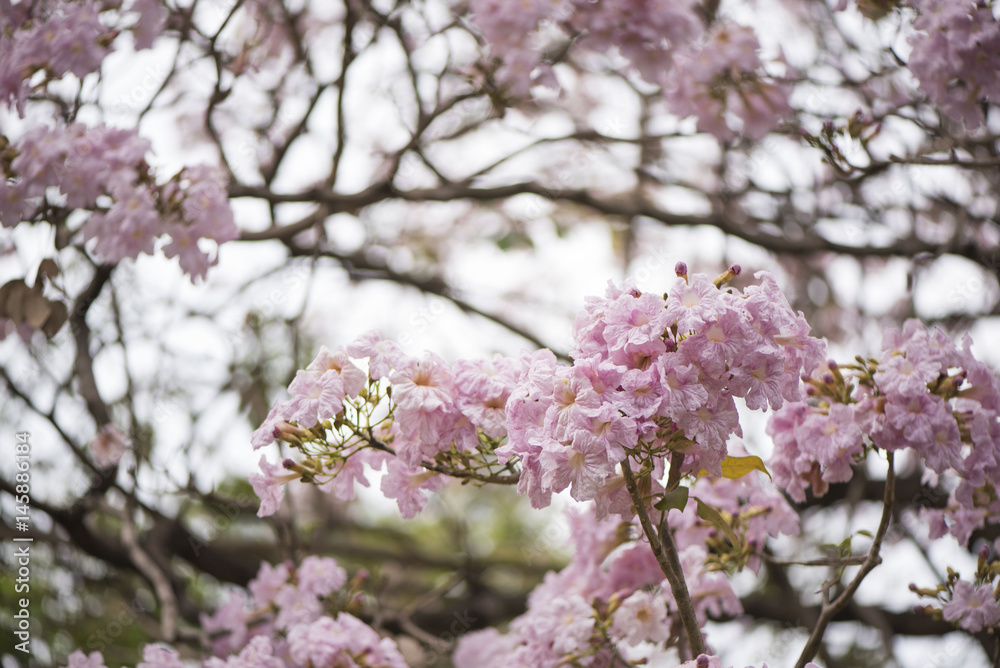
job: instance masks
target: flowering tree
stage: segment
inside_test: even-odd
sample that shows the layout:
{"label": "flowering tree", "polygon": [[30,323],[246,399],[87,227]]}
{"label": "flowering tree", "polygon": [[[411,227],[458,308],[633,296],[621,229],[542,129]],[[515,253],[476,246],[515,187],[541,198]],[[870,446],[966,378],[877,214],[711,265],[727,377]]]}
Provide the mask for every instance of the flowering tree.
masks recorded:
{"label": "flowering tree", "polygon": [[[992,2],[950,1],[787,3],[756,14],[742,2],[282,2],[0,1],[0,222],[6,231],[0,310],[5,423],[20,425],[1,479],[5,537],[31,538],[32,547],[5,540],[4,621],[16,642],[4,654],[54,665],[230,666],[448,665],[738,665],[765,660],[829,666],[894,662],[903,637],[964,638],[969,645],[935,644],[936,658],[997,665],[1000,382],[968,336],[946,331],[999,309],[996,100],[1000,92],[1000,28]],[[415,549],[403,522],[392,541],[345,510],[362,488],[375,486],[409,521],[458,484],[468,511],[523,495],[534,509],[572,504],[562,522],[574,550],[568,564],[467,551],[463,562]],[[586,301],[562,346],[563,294],[581,274],[561,276],[555,258],[577,252],[589,233],[610,249],[609,271],[631,276]],[[922,557],[929,575],[901,593],[887,587],[862,602],[861,584]],[[751,621],[778,639],[764,658],[743,656],[719,628]],[[424,332],[464,340],[483,335],[483,320],[496,328],[475,356],[412,349]],[[883,280],[889,306],[878,309],[842,284],[864,272]],[[875,642],[832,639],[836,625],[879,630]],[[400,303],[421,296],[437,309],[400,320]],[[525,579],[501,587],[482,573],[499,564]],[[319,528],[339,527],[351,540],[321,544]],[[845,359],[813,333],[856,346]],[[234,461],[259,464],[255,473],[224,477]],[[766,413],[766,446],[757,450],[756,413]],[[876,348],[855,334],[873,326],[885,332]],[[694,262],[730,268],[717,277],[696,272]],[[284,501],[287,485],[321,492]],[[409,567],[397,583],[382,561]],[[733,259],[766,271],[743,276]],[[507,504],[517,523],[531,513]]]}

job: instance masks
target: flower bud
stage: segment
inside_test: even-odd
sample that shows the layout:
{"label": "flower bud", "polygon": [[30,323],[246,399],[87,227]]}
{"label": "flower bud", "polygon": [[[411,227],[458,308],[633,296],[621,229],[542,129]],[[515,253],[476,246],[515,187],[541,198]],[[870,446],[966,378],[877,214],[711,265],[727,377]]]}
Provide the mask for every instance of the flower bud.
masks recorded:
{"label": "flower bud", "polygon": [[742,270],[740,264],[732,264],[728,269],[713,280],[714,285],[719,288],[726,283],[740,274]]}

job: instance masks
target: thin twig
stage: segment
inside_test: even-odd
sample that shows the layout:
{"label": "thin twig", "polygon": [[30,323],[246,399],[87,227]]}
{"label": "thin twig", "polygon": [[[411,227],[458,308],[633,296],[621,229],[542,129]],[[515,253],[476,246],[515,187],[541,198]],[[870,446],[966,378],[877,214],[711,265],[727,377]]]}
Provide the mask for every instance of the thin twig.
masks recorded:
{"label": "thin twig", "polygon": [[828,567],[837,567],[859,565],[863,564],[867,559],[868,555],[860,555],[842,558],[821,558],[810,560],[801,560],[777,558],[766,554],[760,554],[761,558],[766,561],[779,565],[815,566]]}
{"label": "thin twig", "polygon": [[820,647],[826,628],[830,622],[850,601],[868,573],[881,563],[880,548],[891,520],[895,489],[894,452],[887,452],[888,465],[881,521],[868,554],[857,574],[844,590],[832,601],[824,594],[820,616],[796,663],[794,668],[804,668],[805,664],[813,659]]}

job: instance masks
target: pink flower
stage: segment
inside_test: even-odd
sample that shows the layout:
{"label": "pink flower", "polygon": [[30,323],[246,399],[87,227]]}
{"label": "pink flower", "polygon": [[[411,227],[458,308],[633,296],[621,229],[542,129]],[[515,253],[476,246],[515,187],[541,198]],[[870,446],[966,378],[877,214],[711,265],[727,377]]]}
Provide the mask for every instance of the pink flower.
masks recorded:
{"label": "pink flower", "polygon": [[327,557],[307,556],[296,570],[296,576],[301,590],[317,596],[327,596],[339,589],[347,582],[347,576],[346,571],[338,565],[335,559]]}
{"label": "pink flower", "polygon": [[1000,25],[987,4],[952,0],[913,0],[912,5],[920,12],[912,27],[919,31],[909,38],[912,49],[907,65],[920,82],[920,89],[949,116],[963,120],[970,129],[980,126],[985,120],[979,104],[982,99],[996,100],[1000,94]]}
{"label": "pink flower", "polygon": [[726,308],[719,290],[705,274],[695,274],[690,277],[690,283],[683,278],[676,279],[673,289],[669,293],[666,303],[666,311],[665,318],[668,326],[676,322],[678,334],[683,335],[699,329],[707,322],[713,321],[723,314]]}
{"label": "pink flower", "polygon": [[289,653],[294,661],[301,665],[309,665],[315,668],[331,668],[350,665],[355,663],[352,657],[364,656],[366,665],[394,668],[407,668],[395,644],[390,639],[383,639],[370,627],[348,613],[340,613],[336,620],[326,617],[321,617],[312,623],[295,626],[288,634]]}
{"label": "pink flower", "polygon": [[545,602],[542,607],[530,615],[534,634],[544,637],[551,642],[552,651],[559,655],[575,651],[587,645],[594,628],[594,609],[578,594],[569,594],[561,597],[555,597]]}
{"label": "pink flower", "polygon": [[248,585],[254,599],[254,604],[258,607],[266,607],[270,605],[281,588],[288,582],[290,574],[289,563],[282,563],[277,566],[273,566],[267,562],[262,562],[257,575]]}
{"label": "pink flower", "polygon": [[316,668],[334,668],[339,657],[345,658],[346,650],[350,640],[348,631],[328,617],[321,617],[312,623],[299,625],[291,629],[288,636],[289,652],[293,660],[301,665],[310,665]]}
{"label": "pink flower", "polygon": [[614,465],[608,459],[606,446],[598,439],[584,431],[579,431],[574,435],[572,447],[568,447],[554,443],[542,451],[539,458],[543,472],[542,483],[556,493],[572,483],[571,496],[577,500],[592,499],[605,479],[614,472]]}
{"label": "pink flower", "polygon": [[380,332],[376,330],[371,330],[360,337],[346,348],[348,354],[356,358],[369,357],[368,372],[371,379],[377,380],[388,376],[392,369],[401,363],[406,357],[395,342],[383,339]]}
{"label": "pink flower", "polygon": [[277,629],[287,630],[298,624],[309,624],[321,616],[323,609],[316,595],[292,584],[287,584],[281,587],[274,597],[273,602],[279,610],[274,622]]}
{"label": "pink flower", "polygon": [[959,580],[955,585],[953,597],[951,601],[943,606],[942,610],[944,619],[950,622],[959,622],[961,627],[974,633],[994,626],[1000,623],[1000,605],[998,605],[991,585],[987,583],[976,588],[969,582]]}
{"label": "pink flower", "polygon": [[454,389],[451,373],[444,361],[438,356],[427,353],[423,359],[408,359],[401,368],[396,370],[390,377],[393,387],[393,401],[400,407],[428,412],[452,406]]}
{"label": "pink flower", "polygon": [[795,436],[798,440],[800,449],[813,461],[817,462],[824,468],[823,479],[828,482],[845,482],[851,479],[853,458],[863,453],[862,433],[860,427],[856,424],[852,407],[844,404],[835,404],[830,406],[826,415],[816,412],[809,413],[801,424],[796,428]]}
{"label": "pink flower", "polygon": [[100,652],[92,652],[89,656],[80,650],[75,650],[68,658],[68,668],[105,668],[104,659]]}
{"label": "pink flower", "polygon": [[621,605],[614,615],[612,628],[630,645],[635,646],[643,642],[658,643],[668,639],[670,635],[670,629],[667,617],[667,608],[662,598],[640,589],[631,594]]}
{"label": "pink flower", "polygon": [[95,463],[99,468],[108,468],[117,464],[130,444],[128,439],[114,424],[108,423],[103,426],[98,434],[91,442],[89,447]]}
{"label": "pink flower", "polygon": [[136,49],[143,49],[150,48],[155,40],[163,31],[166,25],[169,13],[160,0],[134,0],[131,10],[138,13],[138,19],[132,30]]}
{"label": "pink flower", "polygon": [[287,407],[286,402],[276,402],[269,412],[263,423],[251,434],[251,443],[254,450],[257,450],[274,442],[275,438],[275,430],[278,424],[285,421],[284,415],[287,411]]}
{"label": "pink flower", "polygon": [[381,480],[381,490],[386,497],[396,500],[403,517],[408,519],[417,515],[424,507],[428,501],[429,493],[441,489],[447,480],[442,475],[422,469],[412,468],[397,459],[389,459],[388,470]]}
{"label": "pink flower", "polygon": [[510,664],[510,657],[520,642],[518,638],[511,634],[501,634],[496,628],[490,627],[485,629],[468,632],[459,636],[455,650],[451,658],[455,668],[508,668]]}
{"label": "pink flower", "polygon": [[726,22],[716,22],[709,34],[709,39],[686,50],[666,77],[665,96],[672,111],[681,116],[697,116],[699,129],[710,132],[723,141],[732,137],[734,128],[751,138],[760,139],[775,127],[783,116],[791,111],[788,99],[792,87],[767,78],[760,71],[762,64],[758,55],[759,45],[756,35],[751,28]]}
{"label": "pink flower", "polygon": [[345,391],[342,379],[336,374],[324,375],[320,378],[306,370],[299,370],[288,389],[292,396],[287,403],[287,419],[297,421],[302,427],[310,428],[316,425],[318,421],[331,418],[342,410]]}
{"label": "pink flower", "polygon": [[266,456],[262,455],[259,464],[263,473],[252,473],[248,478],[255,492],[261,500],[260,506],[257,515],[261,517],[272,515],[278,511],[283,497],[283,484],[301,478],[301,474],[293,471],[288,471],[282,466],[273,465],[268,462]]}
{"label": "pink flower", "polygon": [[170,649],[156,645],[150,644],[145,647],[143,651],[143,661],[139,663],[136,668],[184,668],[183,663],[177,653]]}
{"label": "pink flower", "polygon": [[332,352],[325,346],[321,346],[316,358],[307,366],[307,370],[312,372],[321,380],[329,374],[338,377],[346,397],[356,397],[367,384],[367,375],[351,362],[347,354],[343,349]]}
{"label": "pink flower", "polygon": [[214,656],[203,664],[203,668],[285,668],[286,663],[273,655],[274,649],[271,639],[260,635],[252,638],[239,654],[230,656],[224,662]]}
{"label": "pink flower", "polygon": [[247,620],[248,616],[247,603],[247,598],[244,592],[231,591],[227,602],[219,607],[212,615],[201,613],[200,618],[202,628],[213,640],[213,650],[218,654],[224,655],[238,650],[245,645],[248,635]]}
{"label": "pink flower", "polygon": [[890,353],[879,363],[879,370],[874,374],[874,378],[881,391],[887,395],[894,394],[906,395],[923,394],[927,393],[927,384],[938,377],[940,370],[940,365],[928,360]]}

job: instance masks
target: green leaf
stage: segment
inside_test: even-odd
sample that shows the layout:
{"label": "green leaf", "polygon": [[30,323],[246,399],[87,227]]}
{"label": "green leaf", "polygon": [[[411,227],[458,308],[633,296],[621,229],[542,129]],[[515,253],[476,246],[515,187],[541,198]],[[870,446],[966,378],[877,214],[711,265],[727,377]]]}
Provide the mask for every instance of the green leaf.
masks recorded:
{"label": "green leaf", "polygon": [[657,510],[666,511],[673,509],[683,510],[687,503],[689,495],[689,488],[682,486],[678,486],[677,488],[665,494],[662,499],[657,502],[654,506]]}
{"label": "green leaf", "polygon": [[735,548],[741,547],[741,542],[738,536],[729,524],[715,508],[694,497],[697,504],[697,515],[702,519],[708,522],[721,531]]}

